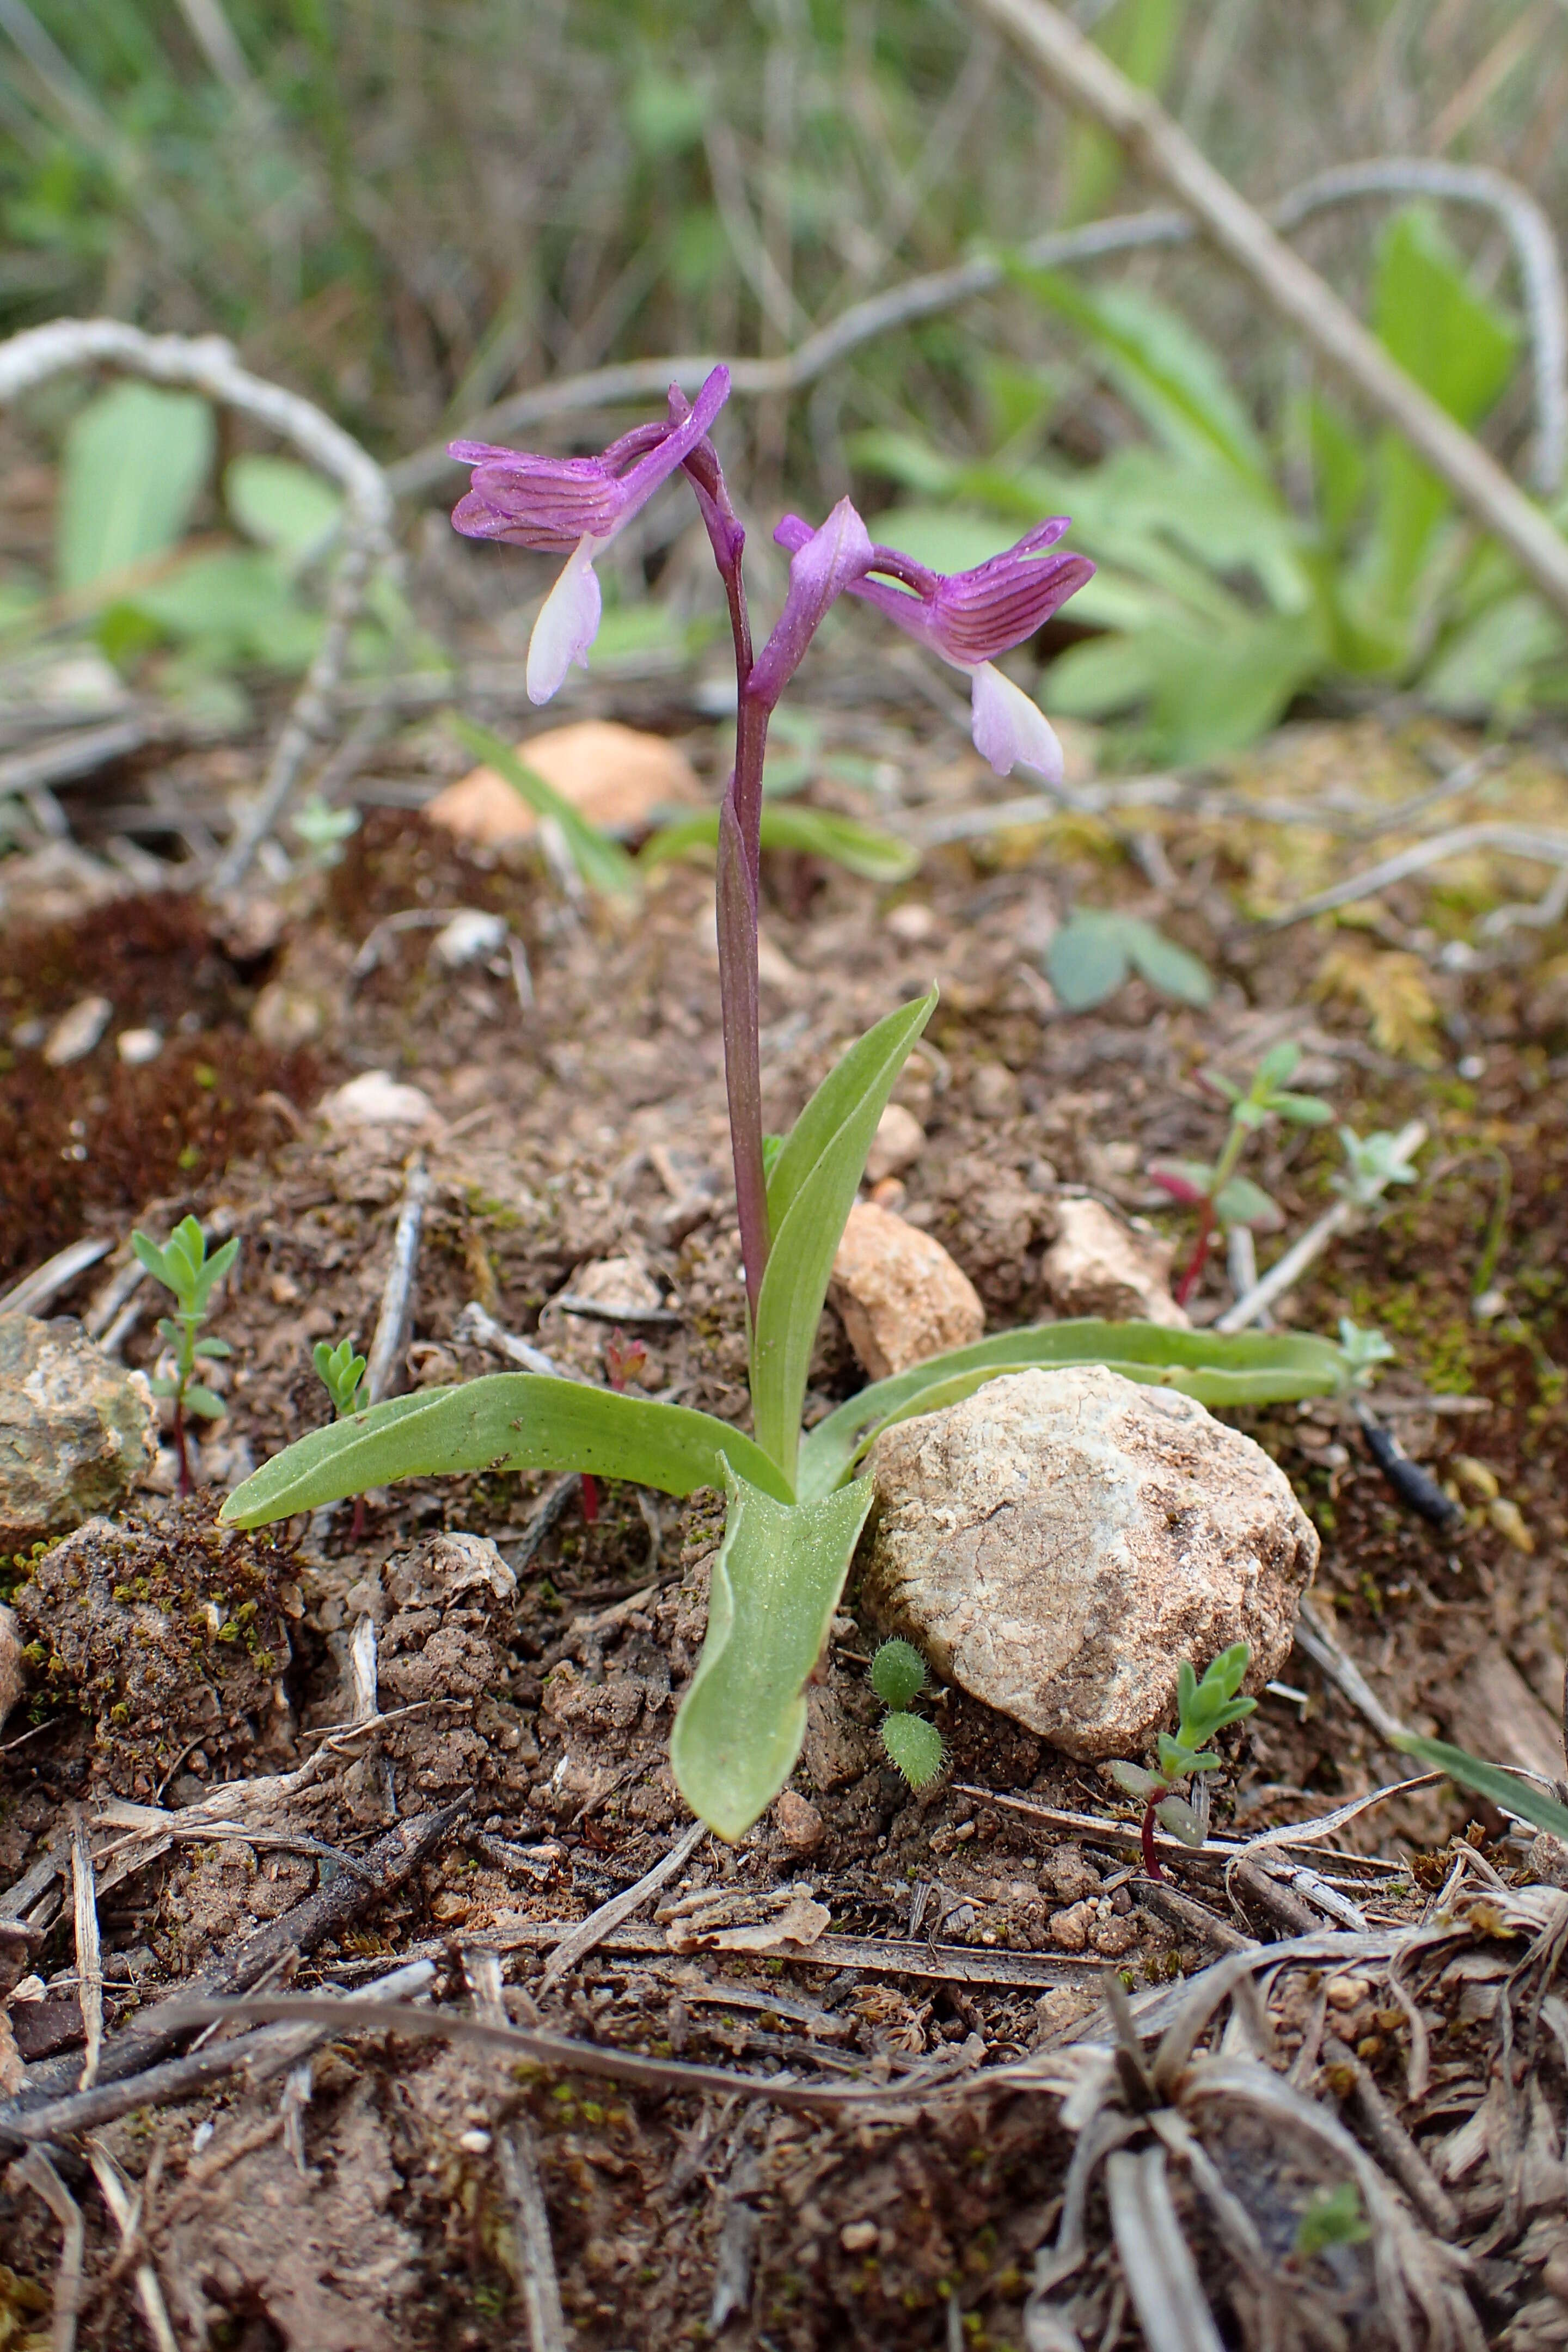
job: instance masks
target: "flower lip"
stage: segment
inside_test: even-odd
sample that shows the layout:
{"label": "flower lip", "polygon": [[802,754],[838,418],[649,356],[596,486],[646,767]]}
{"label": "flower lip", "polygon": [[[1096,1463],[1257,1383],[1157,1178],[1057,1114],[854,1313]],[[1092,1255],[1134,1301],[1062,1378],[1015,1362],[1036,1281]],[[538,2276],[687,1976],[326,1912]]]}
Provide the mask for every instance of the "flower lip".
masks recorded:
{"label": "flower lip", "polygon": [[[1075,552],[1044,555],[1071,527],[1068,518],[1052,518],[1033,528],[1016,545],[966,572],[941,575],[896,550],[876,545],[871,570],[886,577],[864,577],[850,585],[850,592],[875,604],[886,616],[957,667],[971,669],[1027,640],[1096,571],[1092,561]],[[799,517],[787,516],[774,532],[775,541],[792,551],[803,545],[811,530]]]}
{"label": "flower lip", "polygon": [[729,394],[729,371],[721,365],[712,371],[687,415],[678,422],[650,422],[634,428],[595,457],[558,458],[465,440],[450,445],[449,455],[474,468],[471,488],[453,509],[452,523],[460,533],[545,552],[569,552],[585,537],[600,541],[613,537],[704,438]]}

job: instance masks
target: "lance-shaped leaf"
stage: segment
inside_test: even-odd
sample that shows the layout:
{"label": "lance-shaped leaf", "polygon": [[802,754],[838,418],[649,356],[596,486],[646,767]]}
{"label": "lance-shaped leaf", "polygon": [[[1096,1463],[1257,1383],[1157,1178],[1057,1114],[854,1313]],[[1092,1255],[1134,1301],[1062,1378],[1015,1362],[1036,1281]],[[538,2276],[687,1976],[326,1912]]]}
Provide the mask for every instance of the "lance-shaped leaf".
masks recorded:
{"label": "lance-shaped leaf", "polygon": [[[919,850],[896,836],[831,812],[764,800],[761,812],[761,845],[763,849],[789,849],[836,862],[847,870],[879,883],[895,883],[908,878],[920,866]],[[652,835],[640,853],[639,865],[648,868],[672,858],[716,849],[719,835],[719,811],[714,809],[694,813]]]}
{"label": "lance-shaped leaf", "polygon": [[219,1517],[226,1525],[256,1527],[404,1478],[509,1469],[579,1471],[649,1486],[679,1496],[724,1484],[726,1456],[768,1495],[787,1503],[792,1490],[780,1471],[749,1438],[705,1412],[545,1376],[520,1372],[499,1374],[393,1400],[315,1430],[256,1471],[227,1499]]}
{"label": "lance-shaped leaf", "polygon": [[1334,1393],[1344,1379],[1345,1355],[1332,1341],[1298,1333],[1223,1335],[1140,1322],[1073,1318],[1013,1330],[933,1358],[861,1391],[817,1425],[801,1446],[797,1485],[802,1499],[829,1492],[840,1482],[879,1429],[967,1395],[990,1378],[1026,1369],[1099,1364],[1142,1384],[1176,1388],[1210,1406],[1286,1401]]}
{"label": "lance-shaped leaf", "polygon": [[753,1423],[758,1442],[793,1484],[807,1372],[834,1259],[877,1127],[910,1048],[928,1021],[938,999],[936,990],[887,1016],[847,1050],[807,1103],[773,1163],[766,1192],[772,1244],[755,1316],[752,1347]]}
{"label": "lance-shaped leaf", "polygon": [[868,1481],[856,1482],[838,1493],[805,1506],[784,1507],[743,1476],[730,1474],[726,1532],[712,1570],[707,1634],[698,1669],[677,1717],[671,1742],[671,1762],[678,1787],[692,1810],[728,1840],[739,1840],[782,1788],[798,1755],[806,1725],[805,1685],[821,1653],[859,1534],[874,1496]]}
{"label": "lance-shaped leaf", "polygon": [[1434,1769],[1444,1772],[1461,1786],[1560,1839],[1568,1841],[1568,1808],[1526,1778],[1508,1769],[1484,1761],[1448,1743],[1411,1734],[1393,1737],[1391,1744]]}
{"label": "lance-shaped leaf", "polygon": [[586,886],[610,897],[635,897],[638,884],[635,864],[617,843],[586,820],[576,808],[518,756],[516,751],[490,730],[454,714],[451,726],[468,751],[498,772],[540,818],[554,821]]}

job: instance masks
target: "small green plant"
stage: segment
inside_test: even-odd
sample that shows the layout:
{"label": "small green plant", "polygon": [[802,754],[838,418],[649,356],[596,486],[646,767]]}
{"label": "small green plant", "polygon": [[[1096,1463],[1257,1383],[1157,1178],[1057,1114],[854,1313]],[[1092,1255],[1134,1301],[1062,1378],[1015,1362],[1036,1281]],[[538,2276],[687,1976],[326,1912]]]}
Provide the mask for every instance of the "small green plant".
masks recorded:
{"label": "small green plant", "polygon": [[187,1441],[186,1412],[215,1420],[226,1411],[221,1399],[195,1378],[201,1361],[228,1358],[234,1351],[224,1339],[196,1336],[206,1318],[211,1293],[233,1265],[239,1250],[238,1237],[230,1238],[208,1257],[204,1232],[194,1216],[184,1217],[162,1248],[139,1229],[131,1235],[133,1251],[145,1270],[172,1292],[176,1299],[175,1315],[160,1318],[157,1329],[176,1351],[174,1373],[153,1380],[153,1392],[174,1400],[174,1432],[181,1496],[193,1491]]}
{"label": "small green plant", "polygon": [[1194,1006],[1205,1006],[1213,996],[1213,982],[1204,963],[1142,919],[1110,909],[1080,908],[1053,934],[1046,950],[1045,970],[1058,998],[1071,1012],[1093,1009],[1117,992],[1133,970],[1157,992]]}
{"label": "small green plant", "polygon": [[344,844],[359,828],[361,821],[357,811],[351,807],[334,807],[316,793],[307,799],[289,820],[290,828],[306,849],[310,866],[323,872],[342,862]]}
{"label": "small green plant", "polygon": [[1396,1351],[1380,1329],[1358,1328],[1349,1318],[1341,1318],[1339,1326],[1341,1348],[1344,1361],[1344,1387],[1346,1395],[1352,1394],[1370,1386],[1378,1366],[1396,1360]]}
{"label": "small green plant", "polygon": [[1189,1259],[1173,1290],[1176,1302],[1184,1307],[1200,1280],[1215,1227],[1277,1225],[1281,1222],[1278,1206],[1268,1192],[1239,1171],[1239,1162],[1250,1139],[1275,1118],[1303,1126],[1326,1125],[1333,1117],[1330,1106],[1319,1097],[1291,1091],[1288,1083],[1300,1062],[1300,1048],[1287,1039],[1267,1052],[1245,1091],[1220,1072],[1205,1073],[1206,1083],[1231,1104],[1229,1132],[1218,1160],[1212,1165],[1191,1160],[1152,1162],[1149,1175],[1175,1199],[1198,1210],[1198,1229]]}
{"label": "small green plant", "polygon": [[885,1752],[911,1789],[918,1790],[929,1785],[940,1772],[943,1760],[943,1743],[935,1725],[910,1710],[927,1685],[926,1667],[918,1651],[908,1642],[895,1638],[882,1643],[873,1659],[870,1678],[874,1691],[889,1710],[879,1728]]}
{"label": "small green plant", "polygon": [[1300,2215],[1294,2241],[1294,2254],[1306,2261],[1333,2246],[1348,2246],[1366,2242],[1372,2233],[1356,2181],[1347,2179],[1332,2189],[1319,2190],[1310,2200]]}
{"label": "small green plant", "polygon": [[340,1419],[361,1409],[366,1364],[366,1358],[354,1352],[352,1341],[346,1337],[332,1347],[324,1340],[317,1341],[312,1351],[313,1365],[329,1394],[336,1416]]}
{"label": "small green plant", "polygon": [[1367,1210],[1378,1204],[1390,1185],[1414,1183],[1416,1176],[1400,1136],[1389,1131],[1376,1131],[1364,1138],[1347,1126],[1337,1130],[1345,1153],[1345,1169],[1330,1180],[1331,1188],[1357,1207]]}
{"label": "small green plant", "polygon": [[1142,1832],[1143,1861],[1150,1878],[1162,1879],[1153,1838],[1155,1821],[1184,1843],[1199,1847],[1206,1835],[1207,1807],[1196,1808],[1178,1792],[1192,1778],[1223,1769],[1223,1760],[1207,1744],[1220,1729],[1255,1712],[1256,1700],[1237,1696],[1250,1660],[1249,1644],[1240,1641],[1218,1654],[1199,1681],[1189,1660],[1182,1660],[1178,1675],[1178,1731],[1174,1738],[1163,1732],[1158,1737],[1156,1771],[1119,1760],[1110,1765],[1110,1775],[1124,1791],[1145,1803]]}

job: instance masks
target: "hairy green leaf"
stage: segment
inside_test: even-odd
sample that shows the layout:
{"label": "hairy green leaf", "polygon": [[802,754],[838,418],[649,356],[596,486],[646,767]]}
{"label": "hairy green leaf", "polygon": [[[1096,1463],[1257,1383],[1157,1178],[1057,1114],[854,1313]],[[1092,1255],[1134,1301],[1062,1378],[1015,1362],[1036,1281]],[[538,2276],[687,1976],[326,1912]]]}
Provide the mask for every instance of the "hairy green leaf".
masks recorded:
{"label": "hairy green leaf", "polygon": [[752,1391],[756,1441],[793,1482],[806,1377],[834,1259],[877,1127],[909,1052],[931,1016],[938,997],[935,990],[887,1016],[848,1049],[809,1099],[776,1159],[767,1186],[771,1245],[752,1343]]}
{"label": "hairy green leaf", "polygon": [[801,1447],[798,1485],[803,1498],[829,1492],[843,1478],[879,1429],[967,1394],[991,1378],[1026,1369],[1100,1364],[1142,1384],[1176,1388],[1210,1406],[1284,1401],[1335,1393],[1343,1377],[1344,1355],[1333,1342],[1297,1332],[1223,1334],[1146,1323],[1074,1318],[1006,1332],[934,1358],[858,1392],[811,1431]]}
{"label": "hairy green leaf", "polygon": [[1392,1745],[1432,1769],[1445,1772],[1459,1785],[1557,1837],[1568,1840],[1568,1807],[1512,1770],[1475,1758],[1464,1749],[1440,1740],[1407,1734],[1392,1737]]}
{"label": "hairy green leaf", "polygon": [[575,808],[521,759],[515,750],[493,732],[455,713],[450,720],[455,733],[475,756],[495,770],[540,818],[554,821],[585,884],[607,896],[635,896],[637,887],[637,866],[619,844],[588,822]]}
{"label": "hairy green leaf", "polygon": [[77,415],[66,435],[57,532],[57,579],[62,591],[80,591],[174,548],[183,536],[211,466],[215,443],[214,419],[207,403],[195,394],[171,392],[136,382],[121,383],[93,400]]}
{"label": "hairy green leaf", "polygon": [[724,1482],[723,1457],[740,1465],[744,1475],[781,1503],[792,1499],[788,1480],[753,1443],[728,1424],[700,1412],[540,1375],[518,1372],[489,1375],[468,1383],[401,1396],[315,1430],[260,1467],[228,1497],[220,1515],[224,1523],[247,1528],[268,1523],[401,1478],[521,1468],[584,1472],[647,1486],[679,1496]]}
{"label": "hairy green leaf", "polygon": [[693,1811],[731,1842],[743,1835],[784,1785],[799,1752],[807,1717],[803,1688],[820,1654],[872,1496],[868,1482],[858,1482],[826,1498],[789,1508],[731,1471],[728,1480],[729,1509],[723,1543],[713,1565],[706,1640],[695,1676],[677,1717],[669,1750],[676,1783]]}

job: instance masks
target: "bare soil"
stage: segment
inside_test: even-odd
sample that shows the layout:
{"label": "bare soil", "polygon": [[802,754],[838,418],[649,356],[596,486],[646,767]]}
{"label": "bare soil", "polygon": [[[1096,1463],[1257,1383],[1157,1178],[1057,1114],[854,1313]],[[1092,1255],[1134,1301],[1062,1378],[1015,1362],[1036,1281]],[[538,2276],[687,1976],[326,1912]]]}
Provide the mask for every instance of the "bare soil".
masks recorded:
{"label": "bare soil", "polygon": [[[466,2004],[477,1951],[500,1952],[511,2016],[605,2049],[729,2070],[734,2090],[504,2066],[493,2053],[380,2034],[336,2041],[281,2084],[237,2075],[104,2123],[101,2141],[143,2192],[142,2229],[183,2342],[264,2347],[490,2347],[527,2340],[503,2142],[521,2117],[536,2143],[570,2340],[593,2347],[1021,2346],[1036,2251],[1058,2231],[1073,2137],[1057,2096],[1000,2075],[1093,2031],[1108,1963],[1139,1993],[1182,1981],[1236,1945],[1336,1922],[1194,1864],[1150,1886],[1101,1780],[953,1690],[935,1701],[950,1767],[920,1798],[881,1759],[853,1584],[816,1682],[795,1793],[734,1851],[713,1842],[546,1990],[552,1943],[658,1862],[686,1822],[664,1759],[670,1720],[700,1644],[716,1515],[603,1486],[592,1518],[576,1486],[507,1475],[408,1485],[253,1539],[214,1534],[219,1490],[324,1415],[312,1340],[372,1335],[412,1158],[433,1178],[402,1378],[416,1386],[500,1368],[458,1328],[468,1302],[597,1378],[627,1335],[551,1304],[597,1260],[637,1259],[675,1319],[642,1327],[637,1384],[740,1421],[747,1401],[707,876],[675,867],[631,916],[569,902],[535,856],[463,850],[413,811],[374,808],[334,870],[236,915],[176,890],[128,896],[0,941],[6,1152],[0,1163],[0,1286],[79,1234],[196,1213],[243,1245],[214,1325],[236,1349],[195,1502],[145,1493],[123,1521],[0,1573],[25,1622],[35,1690],[0,1751],[0,1889],[20,1880],[85,1806],[98,1858],[108,2037],[356,1866],[402,1823],[459,1805],[430,1854],[282,1971],[295,1990],[359,1984],[426,1955],[437,2000]],[[942,1003],[900,1091],[927,1131],[900,1205],[953,1252],[997,1328],[1049,1315],[1039,1264],[1066,1188],[1180,1239],[1185,1228],[1144,1172],[1152,1157],[1213,1154],[1223,1122],[1201,1068],[1239,1073],[1284,1035],[1348,1126],[1429,1125],[1422,1180],[1375,1227],[1336,1247],[1289,1305],[1303,1328],[1377,1323],[1400,1350],[1381,1391],[1401,1440],[1468,1507],[1457,1538],[1409,1514],[1331,1405],[1239,1417],[1284,1466],[1324,1538],[1316,1609],[1392,1715],[1555,1778],[1568,1606],[1563,934],[1515,931],[1469,955],[1444,949],[1526,877],[1503,869],[1399,885],[1345,921],[1268,932],[1236,909],[1298,898],[1370,854],[1328,826],[1277,820],[1349,774],[1373,814],[1431,782],[1414,739],[1361,721],[1299,730],[1232,782],[1235,807],[1053,818],[942,849],[897,891],[783,858],[766,875],[763,1066],[771,1124],[785,1125],[845,1041],[935,975]],[[1568,2341],[1560,2054],[1539,2018],[1560,1941],[1552,1858],[1490,1812],[1434,1788],[1360,1814],[1322,1844],[1317,1867],[1367,1919],[1406,1930],[1496,1884],[1541,1895],[1551,1966],[1509,1911],[1468,1912],[1416,1998],[1435,2058],[1414,2095],[1411,2015],[1377,1971],[1295,1962],[1264,1979],[1277,2055],[1390,2168],[1360,2085],[1369,2080],[1429,2163],[1497,2100],[1509,2113],[1443,2189],[1478,2330],[1510,2346]],[[1302,1651],[1235,1739],[1216,1826],[1302,1825],[1404,1775],[1365,1717]],[[1323,2315],[1321,2342],[1395,2341],[1371,2246],[1291,2251],[1316,2180],[1243,2116],[1210,2142],[1275,2263],[1275,2290]],[[1131,983],[1099,1013],[1064,1014],[1040,974],[1049,931],[1075,898],[1129,906],[1205,957],[1220,985],[1203,1013]],[[938,811],[980,792],[944,739],[844,693],[822,712],[829,740],[900,751],[906,807]],[[0,2346],[43,2327],[59,2231],[15,2168],[0,2191]],[[82,2343],[134,2341],[137,2290],[75,2138],[54,2159],[89,2217]],[[27,1963],[47,1983],[22,2057],[73,2087],[82,2036],[68,1883]],[[262,1834],[160,1838],[108,1801],[179,1812],[226,1781],[291,1773],[326,1759]],[[499,912],[525,948],[534,1001],[521,1006],[512,962],[440,969],[426,928],[390,931],[363,974],[354,959],[386,916],[463,906]],[[1184,2189],[1181,2215],[1227,2342],[1281,2342],[1207,2208]],[[1086,2345],[1138,2341],[1098,2183],[1070,2320]],[[325,1089],[372,1068],[420,1087],[426,1126],[332,1135],[313,1115]],[[1333,1130],[1267,1138],[1253,1166],[1296,1232],[1327,1202]],[[102,1044],[59,1071],[39,1057],[46,1027],[89,992],[114,1004]],[[1485,803],[1561,818],[1568,785],[1524,749]],[[779,2073],[868,2095],[844,2114],[795,2112],[747,2088]],[[831,1313],[814,1365],[814,1410],[851,1393],[861,1377]],[[354,1738],[353,1625],[376,1622],[380,1725]],[[488,1537],[518,1576],[515,1597],[469,1584],[452,1537]],[[831,1926],[779,1954],[766,1927],[805,1887]],[[117,1059],[116,1034],[151,1024],[169,1042],[140,1070]],[[185,1640],[150,1656],[134,1628],[151,1606]],[[204,1607],[228,1622],[247,1598],[248,1632],[221,1653]],[[1196,1306],[1201,1320],[1230,1297],[1217,1260]],[[81,1312],[119,1255],[50,1310]],[[153,1363],[152,1300],[125,1360]]]}

